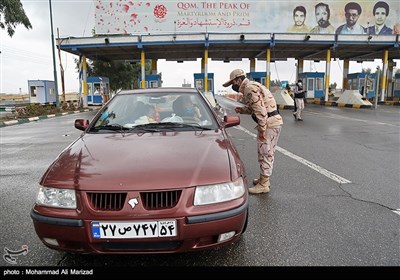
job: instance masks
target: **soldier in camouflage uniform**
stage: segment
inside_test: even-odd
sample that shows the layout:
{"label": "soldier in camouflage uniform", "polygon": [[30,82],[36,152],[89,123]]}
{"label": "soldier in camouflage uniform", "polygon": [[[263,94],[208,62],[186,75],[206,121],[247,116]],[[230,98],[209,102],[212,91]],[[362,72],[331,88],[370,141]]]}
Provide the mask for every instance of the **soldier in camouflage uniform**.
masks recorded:
{"label": "soldier in camouflage uniform", "polygon": [[223,84],[224,88],[232,85],[232,89],[243,94],[243,100],[246,105],[242,107],[236,107],[235,112],[243,114],[250,114],[257,124],[256,128],[258,132],[257,135],[258,159],[260,167],[260,178],[252,180],[254,187],[249,188],[249,192],[253,194],[268,193],[270,189],[270,184],[269,179],[272,174],[274,159],[274,155],[277,144],[283,123],[283,120],[279,112],[275,99],[270,91],[263,85],[257,82],[247,79],[245,73],[242,69],[234,69],[230,75],[230,80]]}

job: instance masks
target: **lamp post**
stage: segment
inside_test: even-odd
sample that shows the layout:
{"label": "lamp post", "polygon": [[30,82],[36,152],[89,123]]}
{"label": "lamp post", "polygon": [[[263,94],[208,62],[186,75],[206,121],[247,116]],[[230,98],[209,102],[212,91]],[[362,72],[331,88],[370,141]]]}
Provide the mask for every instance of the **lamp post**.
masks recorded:
{"label": "lamp post", "polygon": [[52,49],[53,61],[54,79],[55,90],[56,100],[56,107],[59,107],[59,103],[58,88],[57,76],[56,65],[55,51],[54,38],[53,28],[52,9],[51,0],[49,0],[50,17],[51,29],[51,33]]}

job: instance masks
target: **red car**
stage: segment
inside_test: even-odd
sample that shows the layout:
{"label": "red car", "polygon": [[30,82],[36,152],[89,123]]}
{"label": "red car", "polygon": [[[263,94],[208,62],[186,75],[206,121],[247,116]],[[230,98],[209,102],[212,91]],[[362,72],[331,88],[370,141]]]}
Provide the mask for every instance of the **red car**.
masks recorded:
{"label": "red car", "polygon": [[31,213],[36,234],[48,248],[78,253],[112,254],[178,253],[206,249],[216,249],[234,242],[245,232],[248,219],[248,188],[245,167],[225,128],[241,124],[239,116],[221,116],[212,106],[204,94],[192,88],[154,88],[123,91],[115,95],[91,120],[77,119],[74,127],[83,131],[79,138],[65,148],[50,166],[41,179],[39,192]]}

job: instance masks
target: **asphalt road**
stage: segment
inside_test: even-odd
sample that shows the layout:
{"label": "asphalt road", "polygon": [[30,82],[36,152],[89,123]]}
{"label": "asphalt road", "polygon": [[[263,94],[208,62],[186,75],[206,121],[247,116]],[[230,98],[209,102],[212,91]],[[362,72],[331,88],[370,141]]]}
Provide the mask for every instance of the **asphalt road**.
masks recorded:
{"label": "asphalt road", "polygon": [[[0,128],[1,148],[1,212],[0,217],[2,258],[0,264],[5,269],[17,269],[27,267],[60,267],[107,268],[107,272],[129,267],[259,267],[376,267],[400,267],[400,108],[380,105],[377,109],[360,109],[329,107],[306,104],[302,122],[295,121],[290,110],[281,110],[284,120],[284,125],[278,144],[270,193],[250,196],[250,218],[247,231],[240,240],[231,246],[219,250],[182,254],[148,255],[78,255],[55,251],[45,247],[35,235],[32,221],[29,214],[36,197],[39,180],[46,169],[62,149],[79,136],[80,131],[73,127],[74,118],[91,118],[95,112],[85,112]],[[241,125],[227,129],[245,163],[249,180],[259,175],[255,139],[255,124],[249,115],[241,115]],[[5,260],[5,249],[17,251],[27,247],[29,251],[16,257],[15,264],[11,264]],[[219,98],[219,102],[230,114],[238,103]]]}

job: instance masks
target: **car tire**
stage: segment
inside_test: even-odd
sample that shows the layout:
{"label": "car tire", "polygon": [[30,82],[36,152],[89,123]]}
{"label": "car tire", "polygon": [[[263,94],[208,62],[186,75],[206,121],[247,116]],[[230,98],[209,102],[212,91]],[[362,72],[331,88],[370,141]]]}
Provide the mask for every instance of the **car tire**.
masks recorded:
{"label": "car tire", "polygon": [[246,216],[246,218],[245,223],[243,228],[242,233],[243,234],[246,232],[248,224],[249,213],[249,209],[247,209]]}

